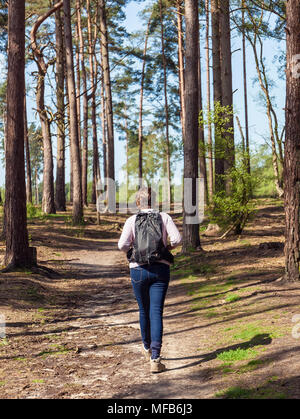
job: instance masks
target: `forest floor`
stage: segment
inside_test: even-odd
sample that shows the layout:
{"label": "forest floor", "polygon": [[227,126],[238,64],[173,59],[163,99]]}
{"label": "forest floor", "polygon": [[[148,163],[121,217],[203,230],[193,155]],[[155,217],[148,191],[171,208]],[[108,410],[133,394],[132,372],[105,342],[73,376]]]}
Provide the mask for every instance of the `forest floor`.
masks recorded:
{"label": "forest floor", "polygon": [[[0,398],[110,398],[114,399],[135,398],[174,398],[300,398],[300,340],[292,336],[292,329],[297,332],[297,323],[293,323],[293,316],[300,313],[300,283],[284,284],[275,281],[284,273],[283,242],[284,225],[283,206],[281,201],[269,199],[256,200],[256,210],[241,236],[230,236],[222,240],[217,237],[201,237],[203,252],[194,252],[189,257],[177,256],[166,301],[164,316],[164,336],[162,356],[168,370],[160,374],[149,374],[149,366],[142,357],[137,305],[132,292],[125,255],[117,250],[117,241],[126,216],[101,215],[101,225],[95,225],[95,212],[88,210],[85,215],[86,223],[78,228],[71,225],[70,212],[29,219],[30,244],[36,247],[40,264],[56,270],[60,276],[47,277],[28,271],[0,274],[0,313],[6,320],[6,337],[0,340]],[[4,253],[4,242],[0,243],[0,261]],[[175,222],[180,226],[181,216],[174,216]]]}

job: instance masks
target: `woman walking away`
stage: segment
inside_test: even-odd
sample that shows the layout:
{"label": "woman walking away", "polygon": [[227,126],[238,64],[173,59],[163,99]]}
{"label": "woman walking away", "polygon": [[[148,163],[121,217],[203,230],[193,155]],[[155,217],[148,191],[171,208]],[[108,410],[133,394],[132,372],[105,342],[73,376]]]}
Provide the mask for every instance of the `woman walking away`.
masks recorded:
{"label": "woman walking away", "polygon": [[166,213],[154,210],[155,202],[155,193],[150,188],[144,187],[137,192],[136,202],[139,212],[126,220],[118,245],[119,249],[126,252],[129,263],[132,286],[139,308],[140,327],[143,345],[142,351],[147,361],[150,361],[150,372],[155,373],[165,371],[165,365],[161,363],[161,352],[163,329],[163,309],[170,278],[170,266],[173,262],[173,256],[169,251],[181,244],[181,236],[171,217]]}

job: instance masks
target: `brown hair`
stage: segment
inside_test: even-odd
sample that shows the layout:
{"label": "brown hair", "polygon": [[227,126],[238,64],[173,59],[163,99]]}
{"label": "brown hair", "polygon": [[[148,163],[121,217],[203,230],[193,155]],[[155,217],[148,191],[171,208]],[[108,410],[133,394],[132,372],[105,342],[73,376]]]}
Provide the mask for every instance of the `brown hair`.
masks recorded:
{"label": "brown hair", "polygon": [[156,197],[156,193],[150,188],[152,187],[143,187],[141,188],[140,188],[136,195],[136,203],[137,207],[142,208],[150,208],[154,206],[155,204]]}

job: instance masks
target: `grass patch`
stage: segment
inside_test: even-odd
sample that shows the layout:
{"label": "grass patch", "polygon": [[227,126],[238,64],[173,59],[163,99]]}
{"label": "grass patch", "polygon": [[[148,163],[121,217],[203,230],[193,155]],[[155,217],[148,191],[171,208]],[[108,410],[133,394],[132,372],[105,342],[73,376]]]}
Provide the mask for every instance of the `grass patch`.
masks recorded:
{"label": "grass patch", "polygon": [[221,365],[220,366],[219,368],[223,374],[230,374],[234,373],[237,374],[242,374],[247,373],[253,371],[257,369],[261,366],[269,362],[268,360],[266,360],[254,359],[243,365],[235,367],[232,367],[232,362],[227,362]]}
{"label": "grass patch", "polygon": [[249,240],[241,239],[237,239],[236,241],[237,243],[246,247],[250,247],[251,245],[250,241]]}
{"label": "grass patch", "polygon": [[258,355],[257,351],[251,348],[246,349],[238,348],[234,350],[225,351],[217,355],[217,359],[221,360],[222,361],[233,362],[245,360],[247,359],[254,358]]}
{"label": "grass patch", "polygon": [[9,345],[9,343],[7,339],[8,338],[0,338],[0,346],[5,346]]}
{"label": "grass patch", "polygon": [[51,346],[53,349],[43,351],[37,354],[37,356],[42,357],[62,355],[69,353],[71,350],[67,348],[63,345],[56,344],[52,344]]}
{"label": "grass patch", "polygon": [[241,297],[236,294],[228,294],[225,300],[225,301],[230,303],[233,302],[238,301]]}
{"label": "grass patch", "polygon": [[205,313],[205,317],[209,319],[212,318],[216,317],[220,314],[218,312],[212,309],[206,312],[208,313]]}
{"label": "grass patch", "polygon": [[265,360],[254,359],[254,360],[249,361],[247,364],[240,367],[235,372],[239,374],[241,374],[253,371],[257,369],[262,365],[266,364],[269,361]]}
{"label": "grass patch", "polygon": [[225,331],[231,331],[232,336],[232,340],[237,341],[249,341],[256,337],[254,336],[264,335],[268,335],[270,339],[274,339],[283,336],[283,333],[277,330],[274,330],[274,326],[265,326],[259,323],[250,323],[246,325],[238,325],[225,329]]}

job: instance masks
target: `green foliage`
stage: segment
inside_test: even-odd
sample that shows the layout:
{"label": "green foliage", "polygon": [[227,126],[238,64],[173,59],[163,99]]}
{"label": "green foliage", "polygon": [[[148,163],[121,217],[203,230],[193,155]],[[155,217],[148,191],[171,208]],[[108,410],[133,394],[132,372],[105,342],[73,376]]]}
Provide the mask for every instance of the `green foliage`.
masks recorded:
{"label": "green foliage", "polygon": [[[222,106],[219,101],[214,103],[214,109],[209,112],[202,110],[199,115],[199,124],[204,128],[209,125],[214,126],[215,133],[214,156],[216,158],[226,158],[229,150],[228,143],[228,135],[233,135],[233,130],[231,124],[233,118],[234,112],[232,106]],[[207,145],[205,152],[209,150]]]}
{"label": "green foliage", "polygon": [[257,356],[257,351],[251,348],[246,349],[238,348],[234,350],[225,351],[217,355],[217,359],[227,362],[231,362],[245,360],[251,358],[253,358]]}
{"label": "green foliage", "polygon": [[226,298],[226,302],[234,302],[239,300],[241,298],[238,295],[234,294],[229,294]]}
{"label": "green foliage", "polygon": [[274,181],[275,179],[272,160],[272,152],[270,146],[267,144],[263,144],[259,146],[251,156],[251,171],[254,178],[258,179],[253,189],[253,197],[278,197]]}
{"label": "green foliage", "polygon": [[222,191],[215,194],[212,198],[208,211],[210,221],[219,225],[225,229],[233,225],[242,230],[249,216],[254,211],[254,203],[250,201],[251,191],[257,183],[257,179],[253,174],[249,174],[247,171],[244,154],[241,154],[236,160],[236,166],[224,177],[229,177],[232,182],[232,190],[230,195],[226,195],[226,192]]}
{"label": "green foliage", "polygon": [[43,214],[41,208],[30,203],[27,203],[27,218],[29,219],[41,217]]}

